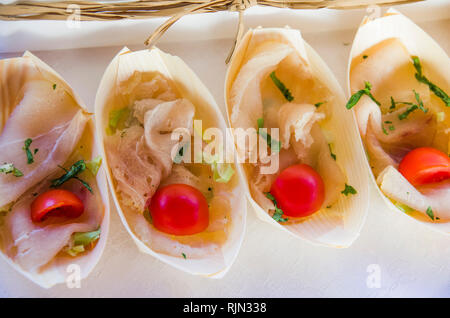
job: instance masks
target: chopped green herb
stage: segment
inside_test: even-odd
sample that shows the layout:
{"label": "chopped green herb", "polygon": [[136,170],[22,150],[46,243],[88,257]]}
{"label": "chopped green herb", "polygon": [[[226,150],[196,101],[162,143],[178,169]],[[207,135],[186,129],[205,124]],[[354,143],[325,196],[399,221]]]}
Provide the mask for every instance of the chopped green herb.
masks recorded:
{"label": "chopped green herb", "polygon": [[184,253],[182,253],[183,258],[186,259],[187,259],[186,254]]}
{"label": "chopped green herb", "polygon": [[341,193],[347,196],[350,194],[357,194],[357,192],[351,185],[345,184],[345,188]]}
{"label": "chopped green herb", "polygon": [[394,131],[395,130],[395,126],[391,125],[389,126],[389,130]]}
{"label": "chopped green herb", "polygon": [[392,124],[392,121],[386,121],[383,123],[388,124]]}
{"label": "chopped green herb", "polygon": [[14,164],[10,163],[6,163],[2,165],[0,165],[0,173],[6,173],[4,174],[14,173],[12,174],[16,177],[20,177],[23,176],[23,173],[14,166]]}
{"label": "chopped green herb", "polygon": [[225,163],[220,163],[214,162],[211,167],[214,173],[213,175],[214,181],[222,183],[226,183],[229,182],[235,171],[234,170],[231,164]]}
{"label": "chopped green herb", "polygon": [[379,106],[381,105],[380,102],[377,101],[370,91],[372,87],[370,83],[366,81],[365,84],[365,88],[356,92],[356,93],[352,95],[346,105],[346,109],[350,109],[355,106],[363,95],[367,95],[369,97]]}
{"label": "chopped green herb", "polygon": [[398,115],[398,118],[401,120],[403,120],[407,118],[409,114],[413,112],[414,111],[419,108],[417,104],[416,106],[415,104],[413,105],[409,107],[408,107],[406,111]]}
{"label": "chopped green herb", "polygon": [[98,156],[96,157],[90,161],[86,162],[86,168],[95,176],[97,176],[99,169],[102,163],[102,157],[100,156]]}
{"label": "chopped green herb", "polygon": [[32,140],[31,138],[27,138],[24,143],[24,147],[21,149],[25,150],[27,157],[27,162],[28,164],[32,164],[34,161],[33,155],[29,148],[32,142]]}
{"label": "chopped green herb", "polygon": [[317,108],[318,108],[323,104],[327,102],[325,101],[323,102],[319,102],[313,105],[316,107]]}
{"label": "chopped green herb", "polygon": [[275,211],[272,217],[275,221],[280,222],[284,222],[288,221],[288,218],[283,218],[283,211],[277,207],[277,203],[275,198],[270,192],[266,192],[265,194],[267,198],[271,200],[273,203],[275,207]]}
{"label": "chopped green herb", "polygon": [[384,126],[382,126],[382,130],[385,135],[388,135],[388,133]]}
{"label": "chopped green herb", "polygon": [[274,153],[278,153],[281,149],[281,142],[274,139],[272,139],[271,135],[261,129],[258,129],[258,134],[266,141],[267,145],[271,148]]}
{"label": "chopped green herb", "polygon": [[398,209],[407,214],[412,213],[410,212],[414,212],[414,209],[413,209],[406,205],[399,202],[396,202],[395,205]]}
{"label": "chopped green herb", "polygon": [[64,250],[66,253],[73,257],[77,256],[78,254],[84,252],[85,250],[84,245],[78,245],[74,246],[72,248],[66,247]]}
{"label": "chopped green herb", "polygon": [[89,184],[78,177],[77,176],[78,174],[82,172],[86,169],[86,165],[84,161],[85,160],[79,160],[72,165],[69,170],[66,169],[60,166],[60,168],[64,170],[66,173],[60,177],[56,179],[51,180],[51,188],[55,188],[60,186],[67,181],[72,178],[76,179],[82,183],[92,194],[94,192],[93,191]]}
{"label": "chopped green herb", "polygon": [[275,211],[272,217],[275,221],[280,222],[284,222],[288,221],[288,218],[283,218],[283,211],[277,207],[275,207]]}
{"label": "chopped green herb", "polygon": [[450,107],[450,97],[440,88],[431,82],[423,75],[422,70],[421,64],[419,58],[416,56],[412,56],[413,64],[416,70],[416,72],[415,76],[418,81],[428,85],[429,89],[438,97],[443,101],[446,106],[446,107]]}
{"label": "chopped green herb", "polygon": [[420,97],[418,93],[413,89],[414,94],[417,102],[418,104],[419,109],[420,109],[425,113],[429,112],[427,111],[429,110],[424,107],[423,102]]}
{"label": "chopped green herb", "polygon": [[34,150],[34,154],[35,154],[40,150],[37,148],[35,149]]}
{"label": "chopped green herb", "polygon": [[337,157],[336,156],[332,151],[332,147],[331,144],[328,144],[330,152],[331,157],[336,161]]}
{"label": "chopped green herb", "polygon": [[100,227],[96,229],[96,230],[88,232],[78,232],[74,233],[72,237],[75,246],[76,245],[83,245],[85,246],[99,239],[101,233],[101,229]]}
{"label": "chopped green herb", "polygon": [[333,206],[329,205],[325,207],[327,208],[328,209],[329,209]]}
{"label": "chopped green herb", "polygon": [[367,59],[368,57],[368,55],[363,55],[363,59]]}
{"label": "chopped green herb", "polygon": [[71,244],[64,249],[65,252],[74,257],[81,253],[85,251],[85,246],[86,246],[94,242],[99,239],[101,231],[100,226],[97,230],[89,232],[77,232],[72,235],[72,244]]}
{"label": "chopped green herb", "polygon": [[392,96],[390,97],[391,101],[391,105],[389,109],[392,111],[395,110],[396,106],[396,102],[395,102],[393,97]]}
{"label": "chopped green herb", "polygon": [[55,90],[57,85],[55,84],[53,84],[52,88],[53,86],[53,90]]}
{"label": "chopped green herb", "polygon": [[263,130],[264,123],[264,119],[263,118],[259,118],[258,120],[257,118],[257,128],[258,126],[257,132],[266,142],[268,146],[272,149],[273,152],[277,153],[280,151],[281,147],[281,142],[278,141],[272,138],[270,134]]}
{"label": "chopped green herb", "polygon": [[263,118],[259,118],[257,119],[257,123],[258,129],[265,127],[264,126],[264,120]]}
{"label": "chopped green herb", "polygon": [[143,213],[144,218],[151,224],[153,224],[153,220],[149,210],[150,209],[146,208],[145,209]]}
{"label": "chopped green herb", "polygon": [[257,124],[258,128],[257,132],[266,142],[273,152],[277,153],[280,151],[281,147],[281,142],[274,139],[272,139],[271,135],[264,131],[263,128],[264,124],[264,120],[263,118],[259,118],[258,120],[257,118]]}
{"label": "chopped green herb", "polygon": [[109,114],[109,132],[114,133],[115,131],[118,127],[120,122],[122,122],[129,116],[130,112],[130,108],[126,107],[123,108],[115,110],[112,110]]}
{"label": "chopped green herb", "polygon": [[435,218],[435,217],[431,207],[429,206],[426,211],[426,213],[434,222]]}
{"label": "chopped green herb", "polygon": [[275,72],[274,70],[270,75],[270,77],[274,83],[278,88],[286,99],[287,100],[290,102],[293,101],[294,98],[291,93],[281,81],[276,77]]}

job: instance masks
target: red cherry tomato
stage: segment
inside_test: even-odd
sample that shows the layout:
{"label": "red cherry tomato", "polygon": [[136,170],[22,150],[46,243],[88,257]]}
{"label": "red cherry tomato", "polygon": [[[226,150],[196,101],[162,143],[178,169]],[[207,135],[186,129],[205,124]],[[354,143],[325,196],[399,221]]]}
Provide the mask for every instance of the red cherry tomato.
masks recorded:
{"label": "red cherry tomato", "polygon": [[413,185],[416,186],[432,183],[443,181],[450,178],[450,158],[444,153],[436,149],[428,147],[424,147],[420,148],[417,148],[411,151],[404,157],[400,163],[399,168],[400,173]]}
{"label": "red cherry tomato", "polygon": [[172,184],[159,188],[151,199],[149,209],[153,221],[153,225],[159,230],[166,233],[176,235],[192,235],[203,231],[208,227],[209,221],[209,215],[208,204],[204,196],[200,191],[193,187],[185,184]]}
{"label": "red cherry tomato", "polygon": [[319,210],[323,203],[325,194],[325,189],[323,181],[320,175],[311,167],[305,164],[297,164],[289,167],[282,171],[273,183],[270,192],[276,200],[278,208],[282,210],[286,216],[297,217],[304,217],[310,215]]}
{"label": "red cherry tomato", "polygon": [[39,222],[43,221],[50,216],[64,216],[70,218],[78,218],[84,211],[84,207],[83,203],[76,195],[69,191],[60,189],[56,189],[48,191],[37,196],[31,204],[31,218],[33,222]]}

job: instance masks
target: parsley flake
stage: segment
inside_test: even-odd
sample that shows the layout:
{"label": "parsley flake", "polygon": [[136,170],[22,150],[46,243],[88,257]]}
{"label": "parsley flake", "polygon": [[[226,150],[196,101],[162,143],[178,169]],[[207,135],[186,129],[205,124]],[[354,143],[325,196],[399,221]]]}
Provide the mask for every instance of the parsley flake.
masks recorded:
{"label": "parsley flake", "polygon": [[432,92],[443,101],[446,106],[446,107],[450,107],[450,97],[440,88],[433,83],[428,80],[423,74],[422,71],[422,67],[419,58],[416,56],[412,56],[413,65],[416,70],[416,72],[415,76],[418,81],[427,85]]}
{"label": "parsley flake", "polygon": [[0,173],[4,173],[7,174],[11,173],[16,177],[20,177],[24,175],[21,171],[14,166],[14,164],[10,163],[4,163],[6,164],[0,165]]}
{"label": "parsley flake", "polygon": [[426,213],[434,222],[435,218],[434,214],[431,207],[432,206],[429,206],[426,211]]}
{"label": "parsley flake", "polygon": [[327,102],[325,101],[323,102],[319,102],[314,104],[315,107],[318,108],[323,104]]}
{"label": "parsley flake", "polygon": [[372,86],[369,82],[365,81],[365,88],[358,91],[350,97],[349,101],[347,103],[345,108],[350,109],[355,106],[363,95],[367,95],[369,97],[380,107],[381,103],[375,99],[371,92]]}
{"label": "parsley flake", "polygon": [[351,186],[352,185],[345,184],[345,188],[341,193],[347,196],[350,194],[357,194],[357,193],[356,189]]}
{"label": "parsley flake", "polygon": [[264,123],[264,119],[263,118],[259,118],[258,120],[257,118],[257,124],[258,128],[257,132],[266,142],[273,152],[278,153],[281,149],[281,142],[274,139],[272,139],[271,135],[266,132],[263,127]]}
{"label": "parsley flake", "polygon": [[270,75],[270,77],[274,83],[278,88],[281,92],[287,101],[288,100],[289,102],[293,101],[294,98],[291,93],[289,89],[287,89],[285,85],[276,77],[275,72],[274,70]]}
{"label": "parsley flake", "polygon": [[[32,142],[32,140],[31,138],[27,138],[24,143],[24,147],[21,149],[25,150],[27,158],[27,162],[28,164],[32,164],[34,161],[33,155],[29,148]],[[34,152],[35,154],[36,152],[36,148]]]}
{"label": "parsley flake", "polygon": [[275,198],[270,192],[266,192],[265,194],[267,198],[271,200],[273,203],[275,207],[275,211],[272,217],[275,221],[280,222],[284,222],[288,221],[288,218],[283,218],[283,211],[277,207],[277,203]]}
{"label": "parsley flake", "polygon": [[51,180],[51,188],[55,188],[60,186],[72,178],[76,179],[82,183],[92,194],[94,192],[93,191],[89,184],[83,180],[78,177],[77,175],[84,171],[86,169],[86,165],[84,161],[85,160],[79,160],[72,165],[69,170],[66,169],[60,166],[58,166],[66,172],[66,173],[60,177],[56,179]]}

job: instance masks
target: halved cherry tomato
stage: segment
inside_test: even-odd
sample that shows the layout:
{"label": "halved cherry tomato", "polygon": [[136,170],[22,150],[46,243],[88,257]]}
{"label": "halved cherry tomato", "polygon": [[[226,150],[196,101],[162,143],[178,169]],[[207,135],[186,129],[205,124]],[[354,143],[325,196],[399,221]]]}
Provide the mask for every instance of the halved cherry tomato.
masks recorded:
{"label": "halved cherry tomato", "polygon": [[166,233],[176,235],[192,235],[203,231],[209,226],[209,215],[208,204],[204,196],[200,191],[193,187],[185,184],[171,184],[158,189],[151,199],[149,209],[153,221],[153,225],[159,230]]}
{"label": "halved cherry tomato", "polygon": [[70,218],[78,218],[84,211],[84,207],[83,203],[76,195],[69,191],[60,189],[56,189],[48,191],[37,196],[31,204],[31,218],[33,222],[39,222],[43,221],[50,216],[64,216]]}
{"label": "halved cherry tomato", "polygon": [[282,171],[273,183],[270,192],[274,197],[276,199],[277,207],[281,209],[285,215],[293,217],[304,217],[310,215],[319,210],[323,203],[325,194],[325,187],[321,177],[311,166],[304,164],[297,164],[289,167]]}
{"label": "halved cherry tomato", "polygon": [[417,148],[411,151],[404,157],[400,163],[399,168],[400,173],[414,186],[417,186],[432,183],[443,181],[450,178],[450,158],[444,153],[434,148],[426,147],[420,147],[422,148]]}

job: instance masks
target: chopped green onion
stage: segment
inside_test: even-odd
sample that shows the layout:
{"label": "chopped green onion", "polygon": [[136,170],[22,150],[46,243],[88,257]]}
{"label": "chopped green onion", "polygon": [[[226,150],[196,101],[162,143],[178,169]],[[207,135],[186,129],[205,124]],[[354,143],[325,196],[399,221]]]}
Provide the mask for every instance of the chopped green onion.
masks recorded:
{"label": "chopped green onion", "polygon": [[53,86],[53,90],[55,90],[57,85],[55,84],[53,84],[52,88]]}

